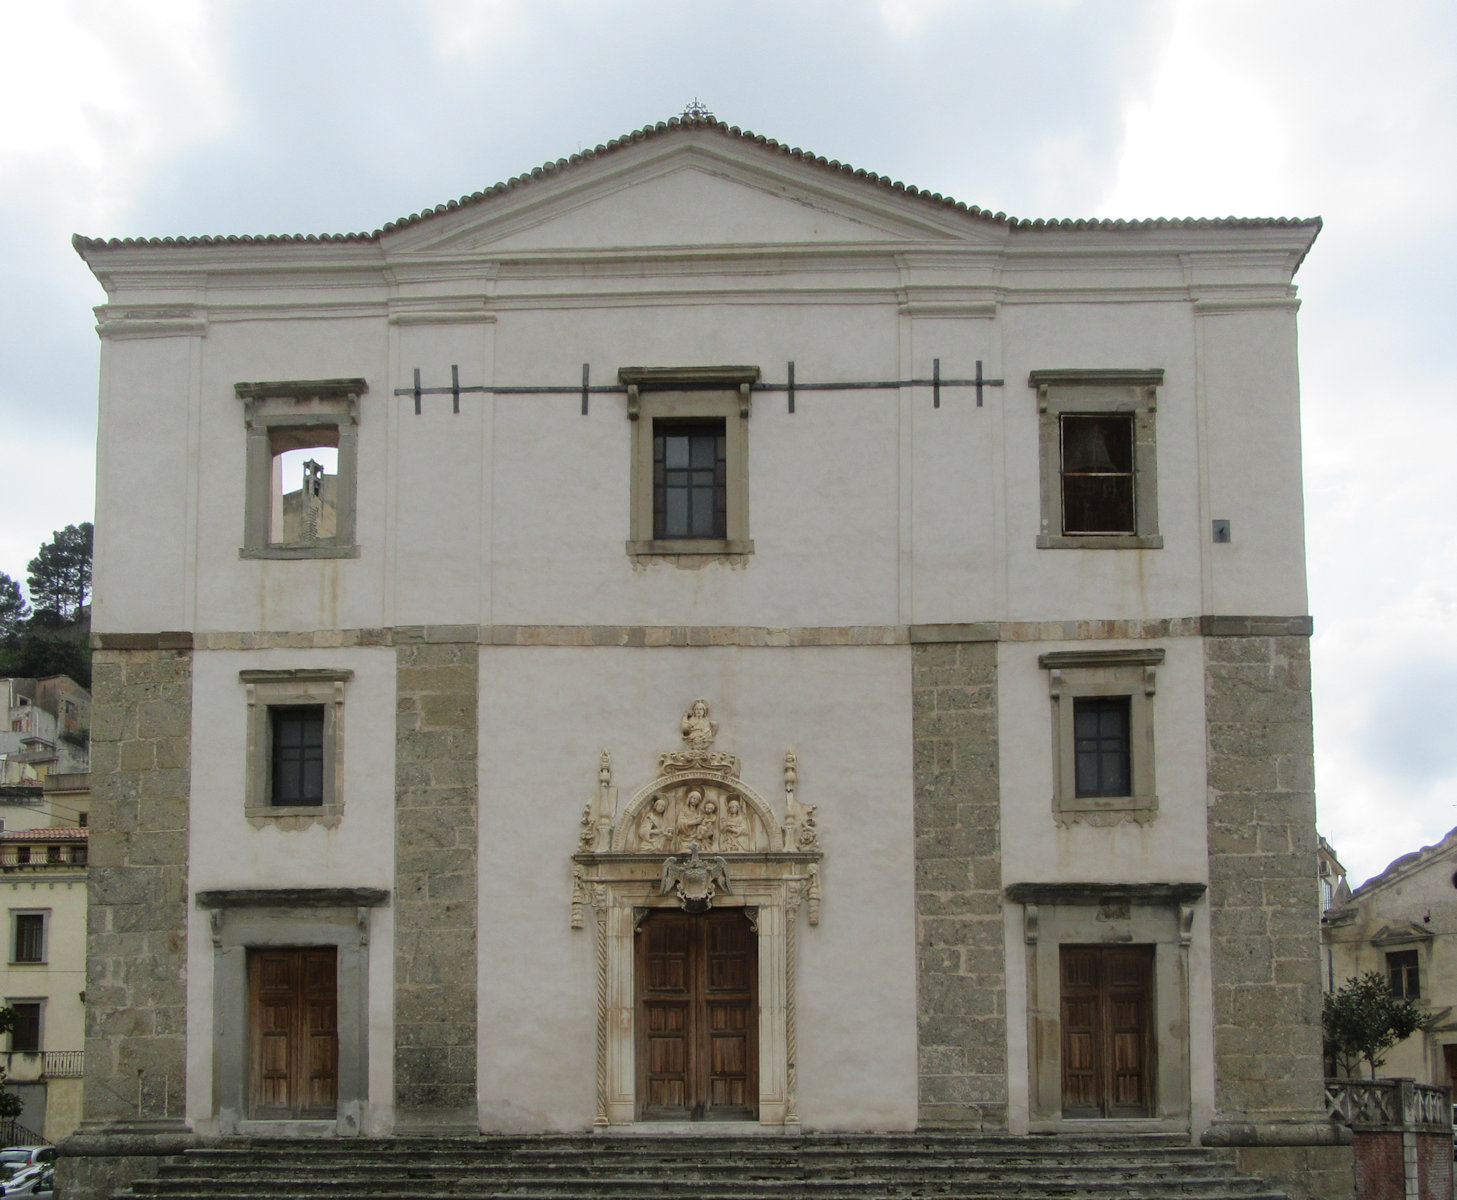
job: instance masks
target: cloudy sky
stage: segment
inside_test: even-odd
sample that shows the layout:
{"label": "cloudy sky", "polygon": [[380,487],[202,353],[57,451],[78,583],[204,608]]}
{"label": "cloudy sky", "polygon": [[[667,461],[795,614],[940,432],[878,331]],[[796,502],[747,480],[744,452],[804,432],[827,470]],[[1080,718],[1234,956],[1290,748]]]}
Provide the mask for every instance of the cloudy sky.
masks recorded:
{"label": "cloudy sky", "polygon": [[1457,3],[1433,0],[1367,0],[247,0],[0,0],[0,264],[0,446],[6,483],[0,569],[16,577],[54,528],[91,517],[97,350],[90,309],[104,297],[68,244],[73,231],[99,236],[366,230],[676,114],[696,96],[729,123],[984,207],[1021,216],[1324,216],[1327,225],[1299,276],[1306,480],[1321,823],[1357,881],[1457,824],[1457,534],[1450,455],[1457,449],[1457,301]]}

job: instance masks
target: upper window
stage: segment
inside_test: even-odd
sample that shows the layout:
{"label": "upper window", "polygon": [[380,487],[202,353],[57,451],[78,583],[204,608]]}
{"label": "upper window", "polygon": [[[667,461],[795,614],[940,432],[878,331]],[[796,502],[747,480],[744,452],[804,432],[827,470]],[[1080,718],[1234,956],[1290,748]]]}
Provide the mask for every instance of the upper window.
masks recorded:
{"label": "upper window", "polygon": [[1038,394],[1041,468],[1041,525],[1036,544],[1043,548],[1158,548],[1163,544],[1158,529],[1155,423],[1157,389],[1163,382],[1163,370],[1033,370],[1028,381]]}
{"label": "upper window", "polygon": [[244,401],[247,426],[246,494],[242,556],[260,558],[352,557],[358,553],[355,541],[358,399],[368,388],[363,379],[237,383],[234,392]]}
{"label": "upper window", "polygon": [[761,376],[757,367],[705,367],[701,368],[622,368],[618,378],[628,386],[628,415],[633,424],[629,554],[636,555],[730,555],[752,553],[753,545],[748,536],[748,470],[747,437],[751,386]]}
{"label": "upper window", "polygon": [[254,825],[273,824],[288,828],[320,823],[333,827],[343,811],[338,781],[342,772],[344,688],[353,672],[327,669],[263,670],[241,670],[240,681],[246,686],[248,706],[246,816]]}
{"label": "upper window", "polygon": [[1387,973],[1390,990],[1396,998],[1415,1000],[1421,997],[1419,961],[1419,952],[1415,950],[1392,951],[1386,954]]}
{"label": "upper window", "polygon": [[10,1035],[10,1049],[12,1053],[31,1054],[39,1054],[41,1050],[42,1002],[38,1001],[8,1000],[7,1004],[14,1011],[14,1021]]}
{"label": "upper window", "polygon": [[723,420],[691,421],[660,419],[654,421],[654,470],[653,495],[655,539],[725,539],[727,535],[727,492],[725,454],[726,437]]}
{"label": "upper window", "polygon": [[1047,670],[1053,711],[1054,817],[1060,825],[1078,821],[1105,826],[1127,820],[1146,824],[1157,814],[1152,709],[1157,665],[1165,659],[1164,649],[1124,649],[1052,652],[1039,657],[1039,665]]}
{"label": "upper window", "polygon": [[1133,792],[1131,768],[1130,719],[1131,697],[1117,696],[1074,698],[1073,703],[1075,770],[1075,796],[1080,797],[1129,797]]}
{"label": "upper window", "polygon": [[324,803],[323,767],[325,705],[270,706],[272,759],[270,804],[274,807],[303,806],[318,806]]}
{"label": "upper window", "polygon": [[11,962],[18,964],[38,964],[47,962],[46,927],[46,912],[12,912],[12,947]]}

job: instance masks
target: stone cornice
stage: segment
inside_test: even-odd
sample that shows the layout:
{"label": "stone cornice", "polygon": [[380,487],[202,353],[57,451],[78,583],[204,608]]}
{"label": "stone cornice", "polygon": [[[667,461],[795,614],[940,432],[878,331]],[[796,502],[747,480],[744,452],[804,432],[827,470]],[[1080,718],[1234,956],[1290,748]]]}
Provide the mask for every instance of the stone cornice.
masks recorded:
{"label": "stone cornice", "polygon": [[1159,905],[1191,904],[1201,899],[1207,890],[1207,884],[1199,882],[1103,883],[1085,882],[1022,882],[1009,885],[1003,890],[1006,898],[1016,903],[1086,905],[1110,901]]}
{"label": "stone cornice", "polygon": [[391,896],[387,889],[362,887],[317,888],[241,889],[214,889],[196,892],[195,900],[198,907],[217,910],[228,909],[283,908],[289,909],[312,908],[353,908],[386,906]]}
{"label": "stone cornice", "polygon": [[[1309,616],[1272,617],[1198,616],[1193,617],[822,626],[674,625],[429,625],[293,631],[283,630],[168,632],[96,632],[91,635],[92,649],[113,651],[186,650],[328,649],[415,644],[473,643],[496,646],[617,647],[789,647],[882,646],[994,642],[1148,641],[1192,637],[1228,637],[1311,636]],[[1119,664],[1133,661],[1129,656],[1158,655],[1162,652],[1127,648],[1109,651]],[[1069,651],[1083,666],[1092,651]]]}

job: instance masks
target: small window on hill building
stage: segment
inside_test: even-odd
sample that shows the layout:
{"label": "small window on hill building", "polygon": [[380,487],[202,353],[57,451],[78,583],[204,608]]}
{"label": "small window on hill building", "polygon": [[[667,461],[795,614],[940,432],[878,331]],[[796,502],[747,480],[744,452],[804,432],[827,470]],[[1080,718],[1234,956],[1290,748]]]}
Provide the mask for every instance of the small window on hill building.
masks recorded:
{"label": "small window on hill building", "polygon": [[10,1049],[12,1053],[27,1054],[39,1054],[41,1050],[41,1025],[42,1003],[38,1001],[8,1000],[7,1004],[14,1010],[14,1022],[10,1035]]}
{"label": "small window on hill building", "polygon": [[17,964],[38,964],[46,962],[46,914],[42,912],[12,912],[12,947],[11,962]]}
{"label": "small window on hill building", "polygon": [[1391,993],[1398,998],[1413,1000],[1421,998],[1419,955],[1417,950],[1387,952],[1386,959],[1388,980]]}

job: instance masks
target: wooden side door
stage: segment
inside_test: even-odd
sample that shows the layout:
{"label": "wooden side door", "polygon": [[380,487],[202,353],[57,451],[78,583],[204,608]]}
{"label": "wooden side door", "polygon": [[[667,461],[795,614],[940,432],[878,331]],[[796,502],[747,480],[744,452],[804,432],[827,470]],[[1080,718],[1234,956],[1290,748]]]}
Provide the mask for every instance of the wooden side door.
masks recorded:
{"label": "wooden side door", "polygon": [[1152,1087],[1154,1051],[1152,1028],[1153,946],[1075,946],[1060,947],[1062,1087],[1062,1116],[1076,1118],[1147,1117],[1153,1113]]}
{"label": "wooden side door", "polygon": [[257,1119],[325,1119],[335,1116],[337,1108],[337,953],[334,947],[251,950],[248,962],[250,1045],[250,1114]]}
{"label": "wooden side door", "polygon": [[697,915],[668,910],[650,915],[639,930],[636,961],[637,1083],[639,1117],[645,1120],[754,1119],[758,1113],[757,988],[757,938],[742,911],[728,908]]}

